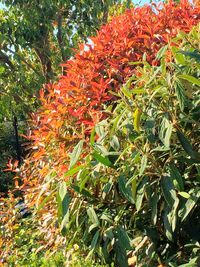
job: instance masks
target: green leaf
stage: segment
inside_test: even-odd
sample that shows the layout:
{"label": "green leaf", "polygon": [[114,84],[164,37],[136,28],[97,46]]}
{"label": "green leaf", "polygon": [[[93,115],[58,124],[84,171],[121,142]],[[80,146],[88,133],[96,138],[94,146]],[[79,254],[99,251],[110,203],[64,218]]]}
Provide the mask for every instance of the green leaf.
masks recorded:
{"label": "green leaf", "polygon": [[83,145],[84,142],[82,140],[80,141],[79,142],[74,148],[73,151],[70,156],[70,162],[69,167],[70,169],[75,165],[78,160],[80,156],[82,151]]}
{"label": "green leaf", "polygon": [[0,74],[3,74],[5,72],[5,68],[2,66],[0,66]]}
{"label": "green leaf", "polygon": [[109,182],[105,184],[102,191],[103,193],[102,192],[102,197],[104,200],[106,196],[110,191],[113,185],[113,183],[111,182]]}
{"label": "green leaf", "polygon": [[151,203],[151,211],[152,209],[151,215],[151,219],[154,225],[156,225],[157,221],[157,207],[159,199],[159,197],[157,193],[155,192],[153,192],[153,195],[152,195],[150,203]]}
{"label": "green leaf", "polygon": [[162,177],[161,182],[161,186],[163,194],[164,197],[166,202],[171,209],[174,204],[176,197],[177,199],[176,195],[176,191],[175,191],[173,183],[170,176],[166,175]]}
{"label": "green leaf", "polygon": [[182,177],[175,165],[171,163],[169,166],[169,169],[171,178],[173,181],[174,186],[177,190],[182,191],[184,190],[184,182]]}
{"label": "green leaf", "polygon": [[170,217],[169,221],[171,225],[172,230],[173,232],[175,231],[178,218],[177,212],[178,210],[179,203],[179,199],[176,197],[172,210],[170,213]]}
{"label": "green leaf", "polygon": [[134,130],[139,133],[140,131],[140,122],[141,114],[142,114],[139,108],[137,108],[134,113]]}
{"label": "green leaf", "polygon": [[87,213],[90,220],[93,224],[98,225],[99,225],[99,221],[95,211],[93,208],[94,207],[90,207],[87,209]]}
{"label": "green leaf", "polygon": [[128,99],[131,98],[131,94],[132,95],[130,91],[127,87],[126,85],[122,87],[121,90],[123,93]]}
{"label": "green leaf", "polygon": [[141,94],[145,93],[145,90],[143,89],[135,88],[131,90],[131,93],[134,94],[138,95]]}
{"label": "green leaf", "polygon": [[200,257],[196,257],[192,259],[188,262],[189,263],[179,265],[178,267],[197,267],[198,265],[197,266],[197,262],[199,258]]}
{"label": "green leaf", "polygon": [[185,107],[186,101],[186,97],[185,90],[181,83],[179,82],[178,81],[175,85],[175,92],[178,99],[179,104],[181,111],[183,111]]}
{"label": "green leaf", "polygon": [[71,201],[71,197],[69,192],[68,194],[66,183],[65,182],[61,182],[59,186],[57,195],[58,211],[58,220],[61,224],[61,231],[64,236],[66,233],[66,224],[68,223],[69,219],[69,206]]}
{"label": "green leaf", "polygon": [[120,147],[119,141],[116,135],[113,135],[111,139],[110,144],[113,149],[117,151],[119,151]]}
{"label": "green leaf", "polygon": [[190,197],[190,193],[189,195],[187,192],[178,192],[179,195],[187,199],[191,198]]}
{"label": "green leaf", "polygon": [[95,141],[95,135],[96,131],[95,133],[95,128],[94,128],[91,133],[90,138],[90,144],[93,145],[94,145]]}
{"label": "green leaf", "polygon": [[126,251],[124,247],[121,247],[120,243],[118,242],[120,241],[116,241],[114,244],[114,250],[116,254],[116,256],[117,266],[122,267],[128,267],[128,261]]}
{"label": "green leaf", "polygon": [[163,219],[165,231],[166,236],[171,242],[173,239],[173,234],[171,226],[169,221],[170,213],[169,207],[165,207],[164,210],[164,215]]}
{"label": "green leaf", "polygon": [[80,170],[85,166],[81,165],[76,167],[70,169],[70,170],[65,173],[64,172],[64,177],[71,176],[78,172]]}
{"label": "green leaf", "polygon": [[99,162],[106,166],[111,167],[112,166],[112,162],[109,160],[107,156],[104,156],[100,155],[96,150],[93,154],[93,157]]}
{"label": "green leaf", "polygon": [[156,56],[156,59],[160,60],[164,55],[166,52],[168,48],[168,45],[164,45],[166,46],[162,46],[160,50],[158,52]]}
{"label": "green leaf", "polygon": [[197,153],[194,151],[192,146],[188,140],[181,131],[177,131],[177,135],[180,142],[182,146],[185,151],[192,159],[196,159],[197,157]]}
{"label": "green leaf", "polygon": [[99,227],[99,224],[93,223],[95,224],[90,225],[89,230],[88,228],[88,233],[89,233],[94,229]]}
{"label": "green leaf", "polygon": [[172,128],[172,123],[168,120],[167,115],[166,113],[166,115],[163,119],[161,123],[161,127],[160,129],[159,136],[161,140],[165,146],[166,147],[168,148],[170,146],[170,142],[173,126]]}
{"label": "green leaf", "polygon": [[139,176],[141,176],[144,172],[146,168],[148,159],[147,155],[143,155],[143,156],[141,160],[140,168],[139,172]]}
{"label": "green leaf", "polygon": [[198,86],[200,86],[200,80],[196,78],[193,76],[188,75],[184,74],[185,75],[179,75],[178,77],[182,79],[186,80]]}
{"label": "green leaf", "polygon": [[191,58],[195,59],[196,61],[200,63],[200,55],[199,51],[196,50],[192,52],[188,51],[179,51],[179,53],[184,54],[182,55],[189,56]]}
{"label": "green leaf", "polygon": [[124,176],[122,174],[120,177],[119,175],[118,181],[119,185],[119,189],[123,196],[129,201],[133,204],[134,204],[134,200],[133,198],[131,185],[128,185],[126,180]]}
{"label": "green leaf", "polygon": [[145,176],[139,184],[137,188],[136,199],[136,205],[135,203],[137,211],[139,211],[141,208],[144,195],[145,191],[145,187],[147,186],[148,182],[148,178]]}
{"label": "green leaf", "polygon": [[178,48],[174,46],[172,46],[172,49],[171,47],[174,56],[177,63],[178,64],[185,65],[185,59],[183,55],[184,54],[181,54]]}
{"label": "green leaf", "polygon": [[96,249],[97,245],[100,235],[100,230],[97,230],[94,236],[93,237],[90,247],[90,251],[87,257],[85,258],[87,259],[91,256],[95,249]]}
{"label": "green leaf", "polygon": [[188,216],[191,213],[197,202],[200,197],[200,191],[198,187],[195,191],[195,189],[191,190],[194,192],[190,192],[190,198],[188,199],[187,200],[185,204],[181,210],[179,212],[179,217],[181,217],[181,221],[183,222]]}
{"label": "green leaf", "polygon": [[93,198],[93,197],[89,191],[83,188],[82,190],[79,186],[74,185],[70,186],[78,193],[84,196],[85,197]]}
{"label": "green leaf", "polygon": [[127,250],[132,250],[132,248],[130,244],[130,240],[125,230],[119,225],[118,227],[117,225],[116,232],[116,236],[119,242],[120,246],[126,249]]}

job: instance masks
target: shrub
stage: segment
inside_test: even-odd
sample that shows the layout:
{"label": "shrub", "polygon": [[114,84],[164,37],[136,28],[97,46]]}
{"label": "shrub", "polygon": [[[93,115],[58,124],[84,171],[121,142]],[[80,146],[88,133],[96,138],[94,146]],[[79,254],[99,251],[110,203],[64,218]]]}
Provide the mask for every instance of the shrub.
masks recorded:
{"label": "shrub", "polygon": [[[74,238],[67,241],[73,243],[77,236],[82,236],[85,245],[91,248],[88,257],[93,253],[104,263],[115,261],[116,266],[128,266],[128,262],[133,261],[136,266],[155,266],[159,264],[166,266],[177,266],[188,263],[188,266],[198,266],[199,262],[200,243],[199,206],[200,191],[199,170],[200,164],[199,135],[200,131],[199,122],[200,111],[199,106],[200,97],[199,66],[200,61],[199,40],[199,28],[194,28],[190,34],[180,33],[171,43],[179,43],[179,48],[170,44],[166,45],[158,52],[157,57],[160,61],[160,66],[152,66],[144,59],[138,64],[137,75],[133,75],[119,90],[115,110],[112,105],[106,108],[109,117],[96,124],[92,132],[86,149],[82,144],[82,140],[75,146],[70,156],[72,168],[64,174],[65,181],[59,183],[57,199],[58,203],[58,220],[62,234],[66,236],[74,234]],[[79,161],[79,157],[87,151],[86,156]],[[171,62],[166,60],[171,54]]]}
{"label": "shrub", "polygon": [[31,205],[35,204],[41,222],[39,230],[52,241],[51,248],[57,250],[60,244],[71,246],[80,238],[79,249],[87,254],[88,259],[92,255],[103,264],[114,262],[118,266],[126,267],[131,260],[138,266],[154,266],[162,263],[172,266],[176,266],[189,260],[196,262],[199,249],[199,239],[195,240],[195,235],[199,231],[198,227],[193,227],[191,232],[187,222],[192,221],[194,226],[198,220],[199,178],[199,153],[198,149],[199,127],[198,119],[199,113],[199,51],[199,29],[190,30],[199,22],[199,6],[195,7],[186,1],[182,0],[180,4],[170,3],[157,6],[146,6],[128,11],[123,15],[115,18],[101,29],[96,37],[92,38],[93,44],[86,50],[83,45],[75,57],[63,65],[67,73],[55,84],[49,86],[49,92],[41,91],[41,99],[44,107],[32,117],[35,125],[32,136],[35,142],[33,154],[27,160],[20,173],[24,178],[23,189],[26,193],[26,201]]}

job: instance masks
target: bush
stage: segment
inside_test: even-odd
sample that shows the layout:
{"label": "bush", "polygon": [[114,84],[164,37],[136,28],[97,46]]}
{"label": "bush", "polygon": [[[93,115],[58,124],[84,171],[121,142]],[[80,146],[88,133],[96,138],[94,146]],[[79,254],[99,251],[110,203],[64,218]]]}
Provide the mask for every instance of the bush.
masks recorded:
{"label": "bush", "polygon": [[[199,249],[199,226],[198,222],[199,200],[199,105],[199,27],[191,28],[199,22],[199,7],[194,7],[185,0],[178,4],[171,2],[160,7],[148,6],[127,11],[124,15],[114,18],[110,24],[104,26],[93,40],[93,45],[86,52],[84,47],[71,61],[65,63],[66,73],[57,84],[49,85],[49,92],[40,91],[43,107],[34,117],[35,129],[32,136],[35,142],[33,149],[37,150],[27,160],[21,171],[24,181],[23,187],[27,203],[31,205],[35,204],[40,224],[40,230],[45,239],[52,240],[51,249],[58,252],[60,246],[72,247],[79,240],[79,247],[88,260],[93,256],[96,262],[102,264],[110,264],[114,261],[116,266],[127,266],[131,262],[137,266],[155,266],[159,264],[174,266],[190,261],[191,266],[197,264]],[[189,228],[189,221],[194,226]]]}
{"label": "bush", "polygon": [[[155,266],[159,264],[166,266],[178,266],[189,263],[185,266],[198,266],[199,262],[200,242],[199,206],[200,189],[199,172],[200,162],[199,139],[200,134],[199,119],[200,112],[199,105],[200,98],[199,67],[200,60],[199,41],[199,28],[194,28],[190,34],[180,33],[171,43],[179,43],[179,48],[170,44],[166,45],[158,52],[157,57],[160,61],[160,66],[152,66],[144,59],[138,63],[137,74],[130,78],[118,93],[118,98],[114,111],[112,105],[106,109],[109,117],[97,124],[91,134],[89,143],[85,149],[81,141],[72,149],[70,164],[74,163],[73,167],[65,174],[65,182],[60,182],[58,189],[58,216],[62,234],[68,236],[71,230],[75,235],[81,235],[86,245],[91,249],[89,255],[94,254],[102,263],[115,261],[116,266],[127,266],[131,260],[138,266]],[[78,162],[79,157],[87,151],[87,155]]]}

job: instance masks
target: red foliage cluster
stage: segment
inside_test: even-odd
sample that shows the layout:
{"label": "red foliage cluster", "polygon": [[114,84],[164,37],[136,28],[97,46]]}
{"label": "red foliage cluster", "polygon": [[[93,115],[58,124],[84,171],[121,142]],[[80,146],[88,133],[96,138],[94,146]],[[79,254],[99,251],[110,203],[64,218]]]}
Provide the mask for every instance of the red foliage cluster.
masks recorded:
{"label": "red foliage cluster", "polygon": [[[80,50],[72,59],[63,64],[66,73],[60,78],[58,82],[52,85],[48,85],[48,93],[42,90],[40,96],[43,106],[37,114],[34,114],[34,123],[36,127],[31,136],[35,141],[35,147],[36,151],[29,160],[27,158],[27,163],[37,164],[38,171],[35,175],[38,185],[49,170],[50,166],[61,173],[65,172],[68,168],[69,154],[75,144],[85,133],[89,132],[95,123],[104,118],[103,105],[115,98],[110,91],[117,91],[127,78],[133,75],[136,67],[128,62],[140,61],[145,52],[147,57],[147,61],[152,64],[158,64],[155,60],[156,55],[160,48],[169,42],[180,31],[189,32],[193,26],[197,24],[200,20],[200,6],[195,6],[187,1],[183,0],[178,4],[172,2],[156,5],[146,5],[142,7],[137,7],[126,11],[123,15],[113,18],[111,22],[101,28],[96,37],[91,37],[92,45],[81,45]],[[30,174],[33,182],[35,171]],[[35,162],[41,159],[40,163]]]}

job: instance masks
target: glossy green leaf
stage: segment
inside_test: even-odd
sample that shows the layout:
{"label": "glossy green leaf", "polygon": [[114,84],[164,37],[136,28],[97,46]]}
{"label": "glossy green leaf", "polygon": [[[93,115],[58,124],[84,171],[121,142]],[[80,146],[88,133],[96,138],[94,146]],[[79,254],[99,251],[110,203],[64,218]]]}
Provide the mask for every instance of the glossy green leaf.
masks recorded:
{"label": "glossy green leaf", "polygon": [[139,133],[140,131],[140,124],[141,114],[142,114],[139,108],[137,108],[134,113],[134,127],[135,131]]}
{"label": "glossy green leaf", "polygon": [[72,168],[64,174],[65,177],[74,175],[75,174],[81,170],[84,166],[81,165],[73,168]]}

